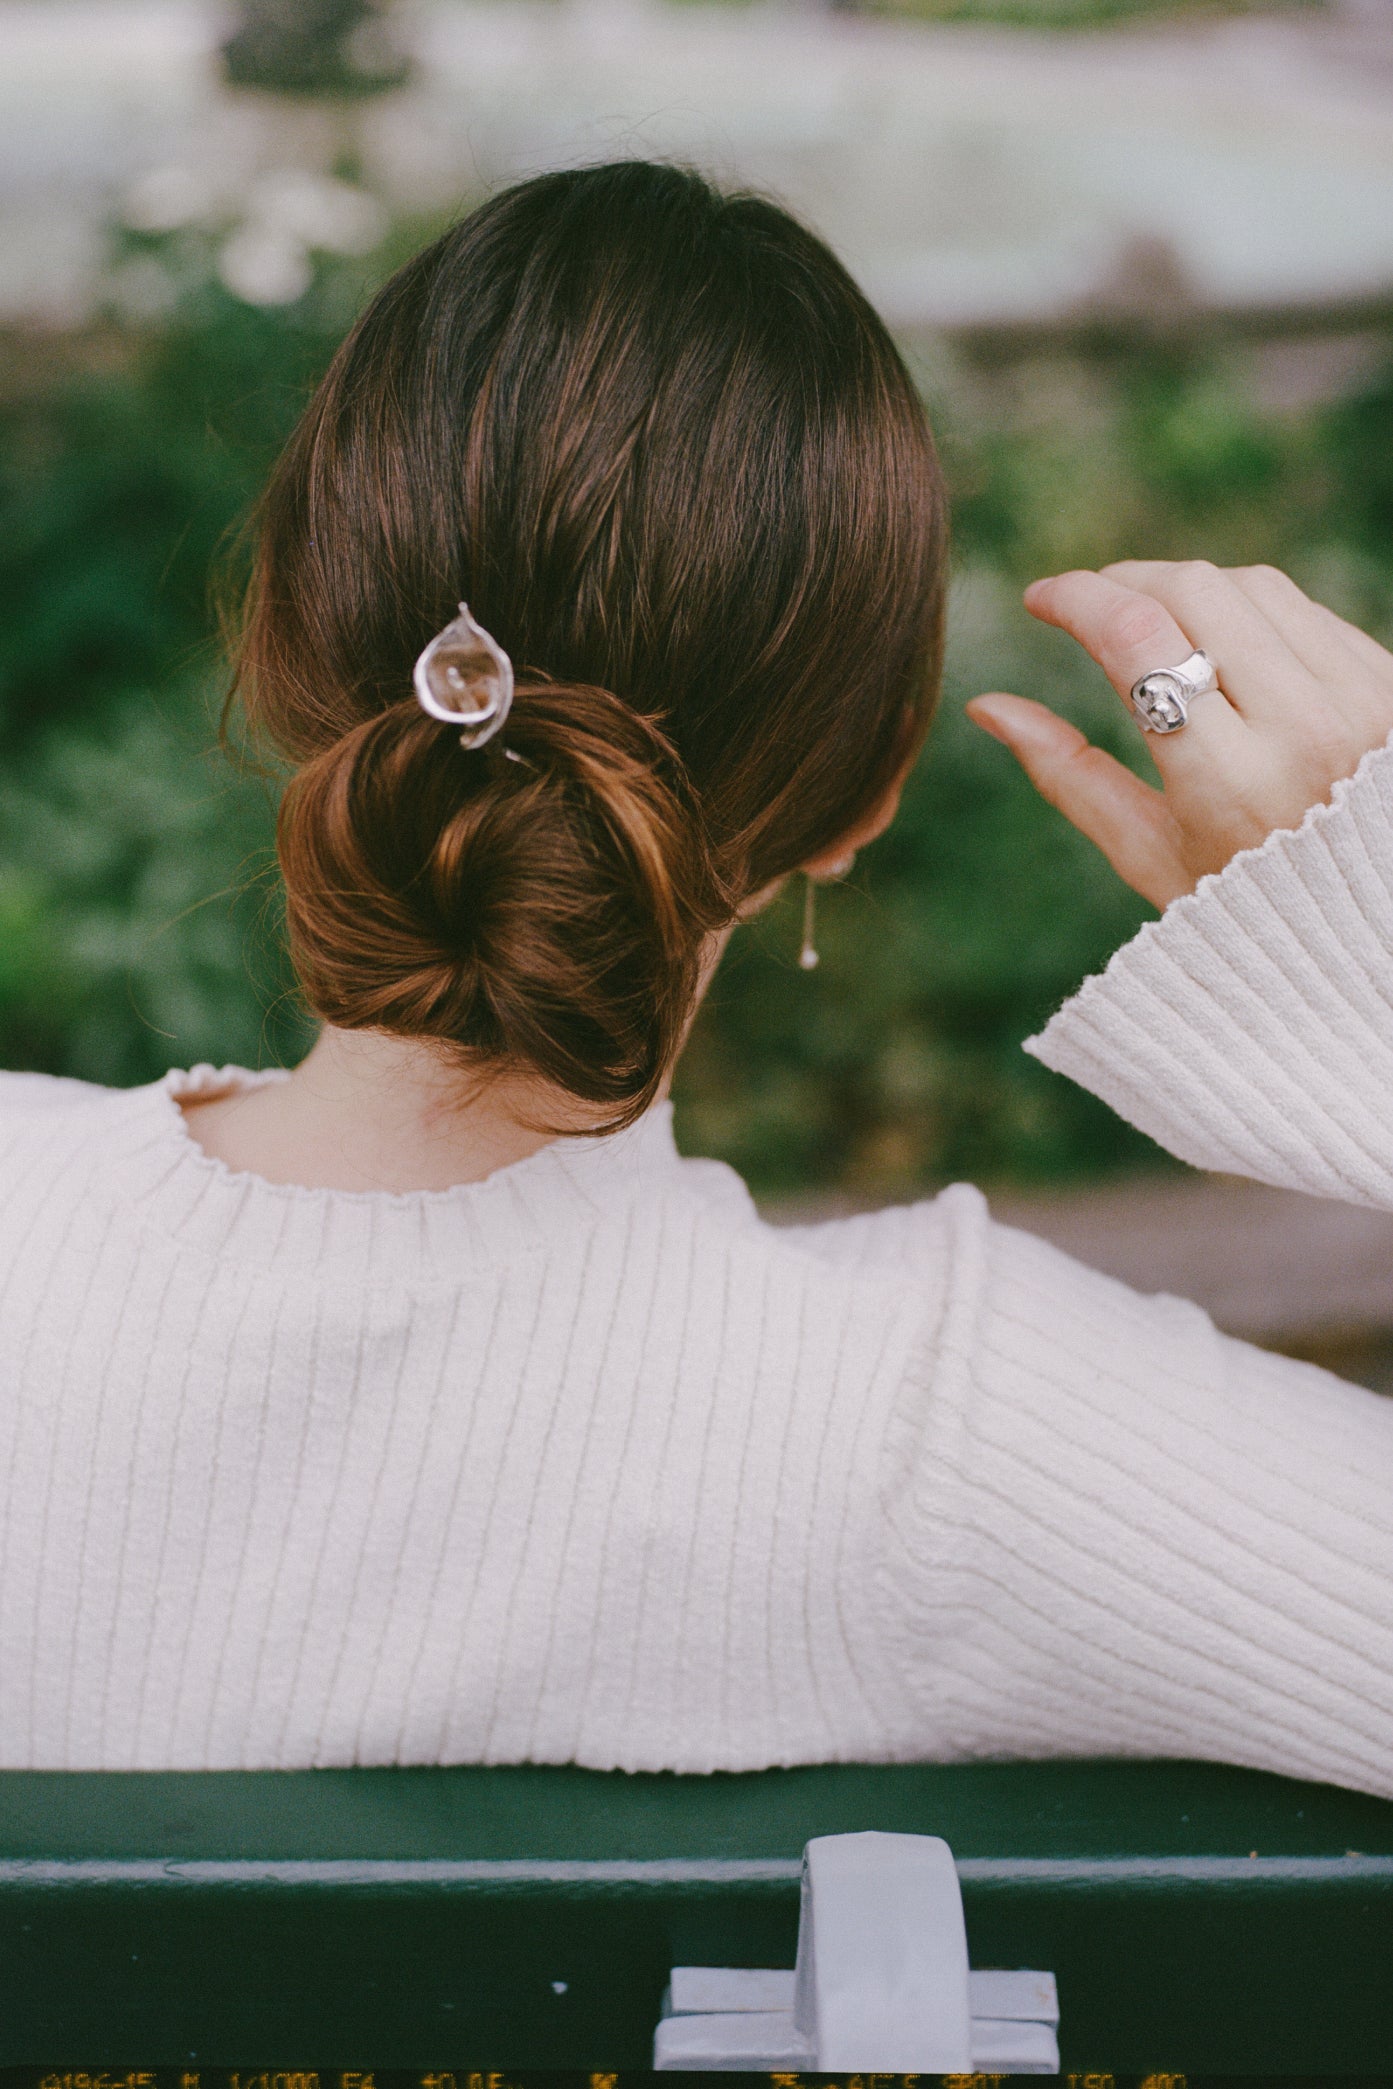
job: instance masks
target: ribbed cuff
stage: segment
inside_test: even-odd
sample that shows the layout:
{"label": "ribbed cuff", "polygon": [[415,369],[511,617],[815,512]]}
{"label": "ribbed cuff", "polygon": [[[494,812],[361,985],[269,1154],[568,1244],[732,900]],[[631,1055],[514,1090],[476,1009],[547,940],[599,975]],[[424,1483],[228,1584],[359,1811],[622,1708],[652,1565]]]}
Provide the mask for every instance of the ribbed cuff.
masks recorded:
{"label": "ribbed cuff", "polygon": [[1024,1049],[1108,1102],[1123,1117],[1186,1162],[1354,1203],[1393,1209],[1393,746],[1366,754],[1354,776],[1335,785],[1330,804],[1313,807],[1298,829],[1275,832],[1167,908],[1078,991]]}

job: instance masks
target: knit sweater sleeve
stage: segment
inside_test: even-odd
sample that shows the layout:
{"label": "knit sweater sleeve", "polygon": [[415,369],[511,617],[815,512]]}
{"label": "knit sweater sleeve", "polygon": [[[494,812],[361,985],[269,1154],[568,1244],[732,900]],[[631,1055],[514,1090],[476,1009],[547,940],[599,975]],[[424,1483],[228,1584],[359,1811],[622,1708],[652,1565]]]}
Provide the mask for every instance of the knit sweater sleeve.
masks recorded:
{"label": "knit sweater sleeve", "polygon": [[975,1191],[942,1198],[937,1253],[948,1236],[947,1304],[902,1388],[887,1439],[881,1512],[881,1596],[891,1659],[918,1709],[903,1752],[949,1760],[993,1756],[1163,1756],[1223,1760],[1393,1796],[1393,1400],[1223,1335],[1193,1303],[1140,1293],[1079,1265],[1045,1242],[992,1222]]}
{"label": "knit sweater sleeve", "polygon": [[[1393,1400],[1222,1335],[1192,1303],[1136,1293],[1029,1236],[992,1223],[975,1192],[959,1190],[920,1211],[920,1250],[950,1264],[921,1357],[902,1390],[887,1442],[881,1564],[889,1643],[918,1705],[920,1750],[944,1757],[1065,1754],[1183,1756],[1231,1761],[1393,1796]],[[1243,854],[1135,938],[1061,1010],[1031,1047],[1186,1160],[1333,1197],[1393,1208],[1393,749],[1382,749],[1298,828]],[[909,1222],[899,1252],[913,1259]]]}
{"label": "knit sweater sleeve", "polygon": [[1367,755],[1354,776],[1336,785],[1331,802],[1312,809],[1299,829],[1275,832],[1149,924],[1065,1005],[1025,1049],[1109,1102],[1118,1112],[1185,1161],[1344,1201],[1393,1209],[1393,750],[1393,743]]}

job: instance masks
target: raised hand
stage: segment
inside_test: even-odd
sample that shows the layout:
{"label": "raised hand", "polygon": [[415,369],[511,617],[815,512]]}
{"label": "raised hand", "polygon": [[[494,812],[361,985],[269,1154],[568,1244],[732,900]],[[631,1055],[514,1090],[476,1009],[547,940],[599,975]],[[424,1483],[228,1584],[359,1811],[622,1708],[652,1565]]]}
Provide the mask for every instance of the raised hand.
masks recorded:
{"label": "raised hand", "polygon": [[1125,881],[1160,909],[1275,829],[1297,826],[1310,805],[1327,801],[1334,784],[1393,733],[1393,656],[1364,633],[1307,597],[1288,577],[1270,566],[1222,569],[1202,561],[1179,563],[1124,561],[1095,572],[1082,569],[1034,582],[1024,596],[1029,613],[1070,633],[1098,663],[1126,703],[1138,678],[1202,650],[1215,666],[1220,688],[1193,698],[1188,723],[1176,732],[1146,736],[1163,784],[1159,790],[1145,783],[1045,705],[998,691],[969,701],[968,715],[1015,754],[1038,791],[1098,847]]}

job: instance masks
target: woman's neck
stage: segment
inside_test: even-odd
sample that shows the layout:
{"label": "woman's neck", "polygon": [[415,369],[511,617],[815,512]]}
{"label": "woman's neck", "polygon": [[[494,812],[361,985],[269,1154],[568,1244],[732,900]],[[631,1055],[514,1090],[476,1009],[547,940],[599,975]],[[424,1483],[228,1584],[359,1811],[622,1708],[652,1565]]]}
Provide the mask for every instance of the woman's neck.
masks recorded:
{"label": "woman's neck", "polygon": [[468,1075],[429,1044],[372,1033],[325,1028],[305,1060],[285,1079],[182,1106],[190,1134],[203,1151],[232,1168],[277,1183],[348,1191],[427,1192],[478,1180],[532,1155],[549,1142],[559,1128],[572,1135],[593,1129],[596,1111],[542,1083],[503,1078],[471,1085]]}
{"label": "woman's neck", "polygon": [[[192,1098],[182,1105],[190,1135],[205,1153],[234,1169],[277,1183],[348,1191],[427,1192],[478,1181],[537,1152],[555,1137],[593,1132],[600,1112],[563,1090],[535,1079],[505,1076],[476,1082],[437,1045],[378,1033],[340,1030],[326,1025],[306,1058],[287,1078],[205,1101]],[[689,1020],[689,1028],[732,932],[730,924],[708,937]],[[670,1072],[657,1094],[668,1094]]]}

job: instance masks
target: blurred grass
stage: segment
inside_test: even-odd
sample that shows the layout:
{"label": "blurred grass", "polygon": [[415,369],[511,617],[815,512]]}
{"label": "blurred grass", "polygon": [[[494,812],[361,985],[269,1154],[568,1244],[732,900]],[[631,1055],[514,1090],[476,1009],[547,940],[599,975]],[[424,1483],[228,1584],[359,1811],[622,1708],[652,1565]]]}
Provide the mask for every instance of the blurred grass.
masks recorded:
{"label": "blurred grass", "polygon": [[[1019,1042],[1149,911],[1029,788],[1004,750],[965,722],[963,697],[992,686],[1044,696],[1134,763],[1147,759],[1117,700],[1070,644],[1024,616],[1018,590],[1035,573],[1141,554],[1283,563],[1325,599],[1387,635],[1393,610],[1393,358],[1326,403],[1264,407],[1250,351],[1213,341],[1137,340],[1074,351],[1048,345],[997,364],[926,342],[914,351],[954,489],[957,539],[951,647],[942,713],[896,824],[845,885],[820,894],[820,971],[797,970],[799,896],[791,893],[737,938],[684,1059],[677,1092],[683,1143],[733,1160],[761,1191],[900,1195],[962,1174],[998,1182],[1088,1177],[1157,1156],[1109,1112],[1020,1053]],[[123,239],[111,320],[75,342],[0,344],[0,1061],[125,1085],[200,1058],[258,1064],[295,1056],[309,1034],[279,947],[271,787],[214,748],[221,671],[209,616],[208,574],[369,281],[420,231],[406,226],[367,263],[325,263],[297,305],[255,311],[221,289],[194,234]]]}

